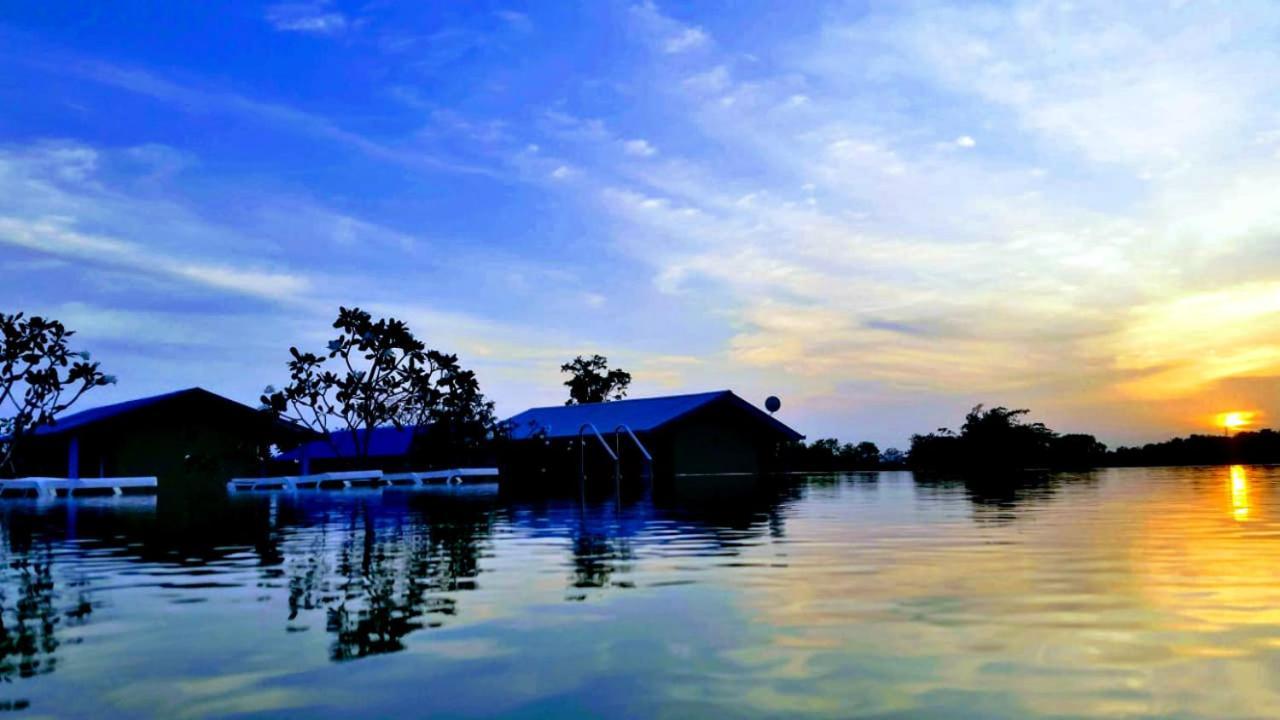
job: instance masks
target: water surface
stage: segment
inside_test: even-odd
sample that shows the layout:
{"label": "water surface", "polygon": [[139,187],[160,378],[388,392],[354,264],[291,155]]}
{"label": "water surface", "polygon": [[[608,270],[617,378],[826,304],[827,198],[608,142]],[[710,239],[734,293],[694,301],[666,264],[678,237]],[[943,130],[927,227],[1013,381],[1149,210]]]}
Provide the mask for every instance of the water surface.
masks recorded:
{"label": "water surface", "polygon": [[0,504],[0,709],[19,717],[569,717],[772,717],[991,718],[1059,717],[1280,718],[1280,532],[1274,507],[1280,473],[1275,467],[1115,470],[1055,476],[1019,484],[915,479],[908,473],[814,476],[726,499],[714,487],[675,498],[516,500],[488,488],[243,496],[230,499],[133,498]]}

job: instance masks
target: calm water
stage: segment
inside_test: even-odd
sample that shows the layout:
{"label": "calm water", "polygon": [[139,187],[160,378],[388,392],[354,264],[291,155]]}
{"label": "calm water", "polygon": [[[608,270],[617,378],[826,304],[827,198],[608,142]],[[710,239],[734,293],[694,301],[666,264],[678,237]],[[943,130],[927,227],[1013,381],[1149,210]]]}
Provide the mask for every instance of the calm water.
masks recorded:
{"label": "calm water", "polygon": [[728,504],[708,489],[673,500],[527,502],[500,497],[487,489],[242,497],[216,504],[152,498],[0,505],[0,709],[16,717],[293,717],[840,716],[912,718],[1137,717],[1280,718],[1280,470],[1274,468],[1116,470],[1063,476],[1001,492],[975,484],[915,481],[907,472],[812,477]]}

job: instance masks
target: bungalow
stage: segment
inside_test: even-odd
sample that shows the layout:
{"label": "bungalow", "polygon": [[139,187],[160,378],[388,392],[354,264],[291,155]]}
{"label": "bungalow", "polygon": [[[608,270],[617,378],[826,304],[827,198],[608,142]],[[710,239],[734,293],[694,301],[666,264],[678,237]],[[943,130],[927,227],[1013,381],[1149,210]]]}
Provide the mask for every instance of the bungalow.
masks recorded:
{"label": "bungalow", "polygon": [[287,466],[281,469],[287,474],[307,475],[312,473],[355,470],[380,470],[387,472],[416,470],[408,465],[420,434],[415,427],[400,428],[390,426],[352,432],[348,430],[333,431],[326,437],[311,440],[277,456],[274,460]]}
{"label": "bungalow", "polygon": [[233,475],[257,474],[271,444],[307,436],[308,430],[274,419],[259,410],[197,387],[89,409],[59,418],[54,424],[41,427],[22,440],[15,457],[18,476],[48,476],[73,478],[155,476],[161,488],[197,483],[219,488]]}
{"label": "bungalow", "polygon": [[354,433],[348,429],[330,431],[327,437],[320,435],[275,457],[277,474],[292,475],[306,475],[314,473],[377,470],[387,473],[419,472],[442,468],[492,466],[494,461],[488,442],[460,442],[450,436],[442,424],[431,424],[415,427],[379,426],[370,430],[358,429]]}
{"label": "bungalow", "polygon": [[[755,474],[771,470],[779,443],[801,440],[803,436],[732,392],[724,391],[529,409],[505,421],[511,443],[504,462],[504,473],[527,473],[530,469],[563,471],[577,467],[581,456],[612,462],[612,454],[620,454],[624,466],[633,466],[648,453],[652,472],[662,476],[736,474]],[[586,445],[576,445],[580,437]]]}

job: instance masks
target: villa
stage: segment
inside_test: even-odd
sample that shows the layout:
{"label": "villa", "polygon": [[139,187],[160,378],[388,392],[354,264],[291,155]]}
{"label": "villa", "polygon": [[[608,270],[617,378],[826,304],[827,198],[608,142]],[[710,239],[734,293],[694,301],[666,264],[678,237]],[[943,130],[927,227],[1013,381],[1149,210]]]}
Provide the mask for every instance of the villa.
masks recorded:
{"label": "villa", "polygon": [[258,474],[272,444],[309,436],[307,429],[274,419],[259,410],[197,387],[89,409],[59,418],[54,424],[41,427],[22,441],[17,470],[19,476],[48,476],[72,479],[150,476],[157,478],[161,488],[196,483],[219,487],[235,474]]}
{"label": "villa", "polygon": [[511,445],[504,459],[504,474],[508,467],[527,472],[532,465],[536,470],[559,472],[588,465],[613,465],[625,470],[639,465],[656,476],[755,474],[772,470],[779,444],[801,440],[803,436],[764,411],[727,390],[712,392],[621,400],[612,402],[531,408],[505,421]]}

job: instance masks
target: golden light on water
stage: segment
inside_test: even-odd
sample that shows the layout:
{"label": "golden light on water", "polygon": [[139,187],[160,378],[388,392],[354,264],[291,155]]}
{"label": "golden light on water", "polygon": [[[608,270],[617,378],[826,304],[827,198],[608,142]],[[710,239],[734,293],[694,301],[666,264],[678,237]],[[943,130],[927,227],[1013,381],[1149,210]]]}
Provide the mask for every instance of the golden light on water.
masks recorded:
{"label": "golden light on water", "polygon": [[1230,469],[1230,485],[1233,516],[1236,521],[1242,522],[1248,520],[1250,509],[1248,478],[1245,468],[1240,465],[1232,465]]}
{"label": "golden light on water", "polygon": [[1244,429],[1254,424],[1257,413],[1253,411],[1231,411],[1218,414],[1216,417],[1216,424],[1229,432]]}

